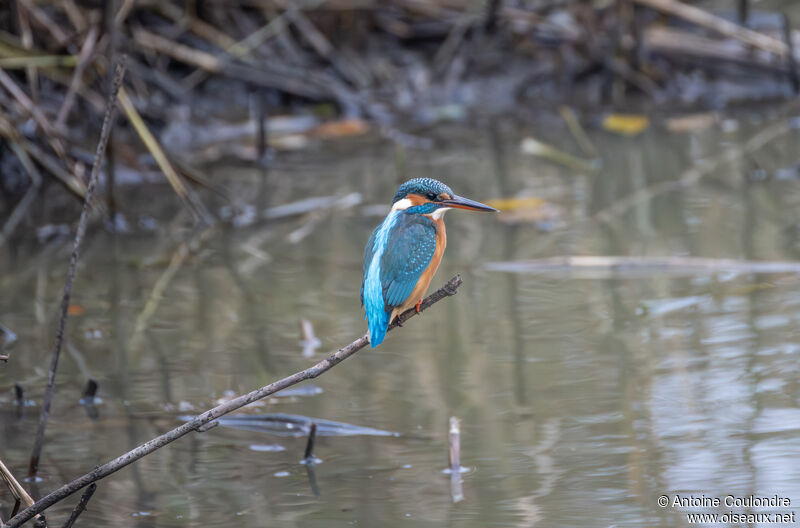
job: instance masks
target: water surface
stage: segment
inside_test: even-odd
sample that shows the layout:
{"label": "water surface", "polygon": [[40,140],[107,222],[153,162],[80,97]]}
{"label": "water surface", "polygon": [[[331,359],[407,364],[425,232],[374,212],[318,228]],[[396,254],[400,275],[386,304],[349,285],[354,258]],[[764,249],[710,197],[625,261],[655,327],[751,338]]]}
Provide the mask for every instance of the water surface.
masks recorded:
{"label": "water surface", "polygon": [[[363,246],[402,178],[431,175],[476,200],[531,195],[545,199],[550,212],[535,222],[460,212],[448,213],[448,249],[434,286],[459,272],[465,280],[460,292],[391,334],[377,350],[364,350],[316,380],[311,394],[270,399],[244,412],[298,414],[402,433],[400,437],[318,437],[313,470],[300,463],[306,440],[220,427],[184,438],[101,482],[80,524],[131,526],[675,526],[687,525],[686,511],[716,511],[658,507],[659,495],[780,495],[800,506],[800,341],[800,282],[795,274],[572,273],[514,274],[485,271],[485,263],[563,255],[687,256],[794,261],[800,249],[800,203],[796,151],[800,133],[791,130],[792,112],[756,112],[721,117],[711,128],[671,135],[657,122],[641,136],[630,138],[589,130],[602,155],[602,168],[595,174],[577,174],[519,152],[521,134],[496,123],[455,132],[435,151],[403,153],[376,140],[365,147],[322,148],[282,157],[268,178],[272,206],[307,197],[361,193],[357,205],[238,229],[217,229],[201,237],[187,255],[179,247],[191,234],[180,221],[151,224],[145,214],[174,215],[181,207],[165,188],[119,192],[133,233],[116,235],[96,228],[89,236],[79,269],[73,302],[83,310],[70,320],[36,496],[177,425],[177,419],[311,365],[300,343],[299,319],[309,320],[322,344],[314,359],[362,335],[366,328],[358,298]],[[23,476],[39,411],[38,404],[18,414],[13,404],[13,383],[21,383],[32,400],[41,400],[69,248],[67,240],[44,245],[29,241],[1,253],[0,321],[19,335],[8,364],[0,364],[0,442],[4,462]],[[446,474],[448,417],[461,418],[465,500],[453,505]],[[242,203],[252,203],[259,185],[258,171],[240,167],[210,168]],[[579,154],[564,125],[545,122],[525,132]],[[77,401],[88,376],[100,382],[99,418],[93,421]],[[75,500],[54,507],[50,518],[61,519]],[[692,176],[691,169],[702,175],[683,186],[658,185]],[[760,144],[749,140],[762,130],[779,130]],[[1,492],[0,509],[6,519],[12,498]]]}

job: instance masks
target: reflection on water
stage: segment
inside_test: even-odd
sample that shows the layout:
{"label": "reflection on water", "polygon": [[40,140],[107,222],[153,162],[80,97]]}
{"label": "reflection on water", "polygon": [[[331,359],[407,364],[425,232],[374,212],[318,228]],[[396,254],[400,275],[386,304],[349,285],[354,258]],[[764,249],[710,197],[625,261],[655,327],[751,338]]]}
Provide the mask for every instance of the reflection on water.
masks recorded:
{"label": "reflection on water", "polygon": [[[98,232],[88,239],[73,297],[84,313],[72,317],[37,495],[176,425],[178,418],[307,366],[298,322],[307,318],[326,351],[345,344],[366,331],[358,299],[363,245],[377,221],[374,204],[388,204],[400,177],[434,176],[476,200],[521,195],[542,197],[562,212],[558,222],[541,226],[458,212],[448,215],[449,247],[435,285],[459,272],[465,281],[458,294],[395,331],[378,350],[365,350],[315,381],[319,389],[257,403],[248,413],[290,413],[400,432],[400,437],[318,437],[313,478],[300,462],[306,440],[220,427],[186,438],[101,482],[82,523],[167,526],[401,526],[671,526],[687,524],[681,509],[658,507],[659,495],[781,495],[800,505],[800,346],[796,339],[800,312],[800,281],[795,274],[708,273],[704,274],[525,275],[485,271],[486,262],[564,255],[687,256],[789,261],[798,257],[800,188],[794,171],[798,133],[788,129],[748,151],[747,140],[768,123],[744,115],[726,134],[718,128],[671,136],[656,128],[635,139],[592,134],[603,155],[603,170],[591,176],[576,175],[519,153],[519,138],[495,125],[466,138],[466,146],[408,155],[400,164],[393,149],[371,149],[371,154],[318,153],[274,171],[272,204],[331,194],[361,193],[362,202],[347,209],[280,220],[260,227],[213,231],[182,247],[186,235],[167,228],[125,236]],[[67,245],[27,245],[4,250],[0,292],[0,322],[18,335],[9,364],[0,365],[0,443],[4,462],[23,474],[39,407],[15,411],[13,385],[18,381],[37,401],[41,397],[57,305],[66,265]],[[447,423],[450,415],[460,417],[465,501],[452,506],[447,475]],[[231,191],[247,202],[259,182],[249,171],[225,169]],[[99,381],[99,419],[91,421],[78,401],[88,377]],[[549,127],[542,139],[572,149],[568,133]],[[704,174],[686,186],[657,187],[684,175],[690,167]],[[623,208],[614,208],[620,198],[653,187]],[[1,491],[0,511],[7,516],[12,499]],[[65,514],[73,506],[68,501],[50,515]],[[135,202],[127,213],[136,221]]]}

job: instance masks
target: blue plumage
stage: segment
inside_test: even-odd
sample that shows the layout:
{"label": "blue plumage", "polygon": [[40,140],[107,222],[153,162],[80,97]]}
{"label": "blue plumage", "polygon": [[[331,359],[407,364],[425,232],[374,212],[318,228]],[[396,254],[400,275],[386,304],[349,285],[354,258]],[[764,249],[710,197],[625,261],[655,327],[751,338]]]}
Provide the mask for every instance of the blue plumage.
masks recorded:
{"label": "blue plumage", "polygon": [[361,295],[366,312],[365,316],[369,323],[370,341],[373,348],[380,344],[385,336],[392,310],[403,303],[411,294],[424,271],[430,263],[436,248],[436,229],[434,223],[427,217],[402,211],[392,211],[380,226],[376,228],[369,240],[365,249]]}
{"label": "blue plumage", "polygon": [[[369,328],[370,341],[373,349],[384,340],[394,310],[410,307],[417,303],[427,289],[439,263],[446,244],[446,238],[442,216],[448,210],[454,208],[478,211],[497,211],[492,207],[454,194],[448,186],[432,178],[414,178],[400,185],[392,201],[392,209],[382,223],[374,230],[365,248],[361,289],[361,298]],[[437,254],[437,243],[442,246]],[[418,294],[412,299],[415,289]]]}

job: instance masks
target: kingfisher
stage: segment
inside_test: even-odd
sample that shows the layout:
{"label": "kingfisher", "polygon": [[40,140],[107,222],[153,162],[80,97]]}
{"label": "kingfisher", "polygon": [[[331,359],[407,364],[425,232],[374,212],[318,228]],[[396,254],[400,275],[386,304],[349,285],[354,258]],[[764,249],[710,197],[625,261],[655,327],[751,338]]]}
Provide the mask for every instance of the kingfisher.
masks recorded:
{"label": "kingfisher", "polygon": [[447,211],[454,208],[475,211],[498,211],[492,207],[454,194],[450,187],[439,181],[431,178],[416,178],[405,182],[398,189],[392,200],[391,210],[382,223],[375,228],[365,247],[361,291],[361,298],[369,328],[370,343],[373,349],[384,340],[390,321],[413,306],[419,314],[421,302],[440,263],[446,246],[446,232],[443,217]]}

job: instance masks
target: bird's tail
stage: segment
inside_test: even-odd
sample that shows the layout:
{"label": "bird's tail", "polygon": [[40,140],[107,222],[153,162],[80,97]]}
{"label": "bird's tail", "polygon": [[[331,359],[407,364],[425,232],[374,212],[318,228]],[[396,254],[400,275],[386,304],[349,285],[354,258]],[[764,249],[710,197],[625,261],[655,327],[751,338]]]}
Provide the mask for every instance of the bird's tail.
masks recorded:
{"label": "bird's tail", "polygon": [[383,342],[387,331],[391,312],[389,311],[382,310],[371,313],[367,313],[365,317],[368,321],[371,347],[374,348]]}

